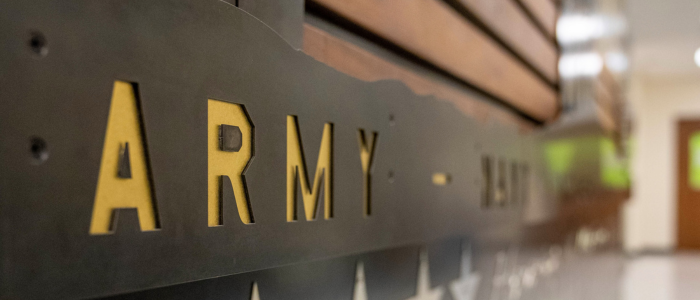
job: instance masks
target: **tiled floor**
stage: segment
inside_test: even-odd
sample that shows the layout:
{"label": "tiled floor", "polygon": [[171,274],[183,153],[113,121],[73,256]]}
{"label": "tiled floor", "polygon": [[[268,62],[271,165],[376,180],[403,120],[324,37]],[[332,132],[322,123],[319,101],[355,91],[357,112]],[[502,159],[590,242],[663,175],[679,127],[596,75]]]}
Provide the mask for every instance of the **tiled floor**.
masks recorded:
{"label": "tiled floor", "polygon": [[660,256],[643,256],[631,259],[626,263],[622,283],[621,300],[700,300],[700,254],[677,254],[679,255]]}

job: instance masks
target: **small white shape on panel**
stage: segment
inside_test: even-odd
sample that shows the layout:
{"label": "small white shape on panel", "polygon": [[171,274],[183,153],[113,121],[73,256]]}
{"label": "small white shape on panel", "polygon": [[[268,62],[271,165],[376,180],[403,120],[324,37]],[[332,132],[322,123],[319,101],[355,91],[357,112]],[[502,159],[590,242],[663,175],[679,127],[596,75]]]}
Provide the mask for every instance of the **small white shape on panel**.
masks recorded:
{"label": "small white shape on panel", "polygon": [[252,289],[251,294],[250,300],[261,300],[259,295],[258,286],[257,282],[254,282],[253,285]]}
{"label": "small white shape on panel", "polygon": [[443,298],[444,288],[442,287],[438,287],[431,290],[430,285],[430,281],[429,266],[427,253],[425,250],[420,252],[420,261],[418,273],[417,290],[416,295],[406,300],[440,300]]}
{"label": "small white shape on panel", "polygon": [[353,300],[367,300],[366,284],[365,281],[364,266],[362,262],[358,262],[356,269],[356,273],[355,284],[353,295]]}
{"label": "small white shape on panel", "polygon": [[472,273],[471,256],[471,248],[468,246],[462,250],[461,265],[461,270],[460,277],[456,280],[450,283],[449,287],[452,295],[455,300],[472,300],[476,299],[478,289],[481,277],[478,273]]}

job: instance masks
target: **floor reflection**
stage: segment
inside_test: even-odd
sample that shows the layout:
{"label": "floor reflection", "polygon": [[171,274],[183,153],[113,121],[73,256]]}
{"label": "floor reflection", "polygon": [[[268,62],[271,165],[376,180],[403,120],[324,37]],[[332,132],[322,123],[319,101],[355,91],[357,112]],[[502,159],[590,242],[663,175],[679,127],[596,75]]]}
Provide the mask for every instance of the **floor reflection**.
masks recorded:
{"label": "floor reflection", "polygon": [[621,300],[695,300],[700,299],[700,254],[679,254],[675,255],[642,256],[629,259],[626,263],[622,283],[622,291]]}

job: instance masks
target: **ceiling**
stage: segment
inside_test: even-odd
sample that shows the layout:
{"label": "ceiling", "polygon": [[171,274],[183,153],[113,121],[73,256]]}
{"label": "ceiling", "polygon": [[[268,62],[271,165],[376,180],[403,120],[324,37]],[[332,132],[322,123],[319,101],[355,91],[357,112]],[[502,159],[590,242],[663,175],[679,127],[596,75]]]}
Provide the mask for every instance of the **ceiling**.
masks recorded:
{"label": "ceiling", "polygon": [[632,68],[633,72],[653,76],[693,76],[700,75],[700,69],[695,64],[693,58],[695,50],[700,47],[700,0],[627,0],[628,19],[631,39]]}

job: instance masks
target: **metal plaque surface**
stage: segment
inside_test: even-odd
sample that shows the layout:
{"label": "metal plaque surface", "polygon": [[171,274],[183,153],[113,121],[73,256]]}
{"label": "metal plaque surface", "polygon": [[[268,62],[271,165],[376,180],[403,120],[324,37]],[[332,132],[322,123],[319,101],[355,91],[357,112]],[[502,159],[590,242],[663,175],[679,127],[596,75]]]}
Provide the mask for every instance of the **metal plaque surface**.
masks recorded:
{"label": "metal plaque surface", "polygon": [[[286,269],[272,271],[268,269],[316,261],[329,261],[307,267],[343,269],[346,279],[328,279],[327,287],[349,288],[359,256],[381,250],[411,248],[406,260],[415,260],[421,247],[429,252],[433,284],[444,283],[458,276],[459,245],[462,237],[481,237],[493,241],[517,239],[521,206],[508,200],[504,173],[529,163],[515,129],[478,123],[447,102],[417,95],[398,82],[365,83],[340,73],[295,50],[264,24],[226,2],[210,0],[109,0],[33,1],[1,1],[0,11],[0,298],[78,298],[106,296],[255,271],[271,279]],[[386,270],[379,267],[368,258],[364,265],[368,278]],[[241,170],[228,173],[211,173],[230,162]],[[484,157],[491,161],[493,172],[483,172]]]}

